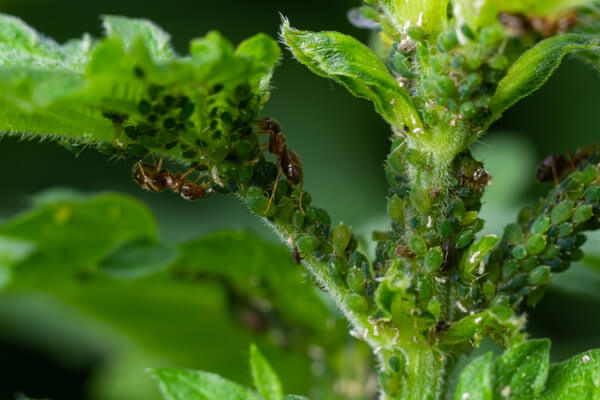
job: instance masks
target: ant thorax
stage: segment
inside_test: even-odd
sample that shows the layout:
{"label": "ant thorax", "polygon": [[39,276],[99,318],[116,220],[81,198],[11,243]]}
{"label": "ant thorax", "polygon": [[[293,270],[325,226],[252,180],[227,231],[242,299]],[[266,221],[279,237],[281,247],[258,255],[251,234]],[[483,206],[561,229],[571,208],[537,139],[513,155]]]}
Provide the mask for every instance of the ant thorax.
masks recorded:
{"label": "ant thorax", "polygon": [[285,136],[280,133],[272,133],[269,139],[269,152],[278,156],[278,157],[282,157],[287,148]]}
{"label": "ant thorax", "polygon": [[167,186],[165,178],[165,174],[161,171],[157,170],[155,166],[139,163],[135,163],[133,169],[133,177],[136,183],[145,190],[153,192],[160,192],[166,189]]}

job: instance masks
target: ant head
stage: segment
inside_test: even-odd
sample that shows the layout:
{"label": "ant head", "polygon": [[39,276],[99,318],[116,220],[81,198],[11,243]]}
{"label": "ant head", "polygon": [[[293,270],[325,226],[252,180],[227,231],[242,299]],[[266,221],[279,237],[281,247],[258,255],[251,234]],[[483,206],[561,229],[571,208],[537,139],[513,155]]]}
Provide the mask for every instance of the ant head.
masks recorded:
{"label": "ant head", "polygon": [[256,125],[260,128],[266,131],[270,131],[274,133],[279,133],[281,129],[279,124],[276,120],[269,117],[263,119],[262,120],[256,121]]}

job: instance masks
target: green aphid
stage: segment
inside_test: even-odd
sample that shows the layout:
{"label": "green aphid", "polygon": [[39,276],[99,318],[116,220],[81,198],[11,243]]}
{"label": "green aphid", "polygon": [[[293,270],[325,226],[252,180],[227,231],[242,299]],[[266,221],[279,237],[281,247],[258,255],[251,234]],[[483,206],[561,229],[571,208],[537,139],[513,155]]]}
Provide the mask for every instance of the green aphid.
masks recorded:
{"label": "green aphid", "polygon": [[501,269],[502,275],[502,277],[506,279],[512,276],[517,272],[519,268],[519,264],[517,261],[513,260],[508,260],[503,264]]}
{"label": "green aphid", "polygon": [[436,81],[436,85],[437,93],[441,95],[450,96],[456,93],[456,88],[454,80],[448,76],[439,76]]}
{"label": "green aphid", "polygon": [[490,48],[495,46],[499,44],[499,42],[503,39],[504,35],[501,28],[497,27],[485,27],[480,31],[479,36],[479,42],[484,46]]}
{"label": "green aphid", "polygon": [[507,286],[512,290],[514,291],[519,289],[523,287],[527,282],[528,278],[528,274],[523,272],[522,273],[518,273],[507,282]]}
{"label": "green aphid", "polygon": [[471,70],[475,71],[479,69],[481,67],[483,60],[481,56],[478,52],[474,51],[474,52],[467,54],[467,58],[466,61],[467,65]]}
{"label": "green aphid", "polygon": [[452,31],[451,31],[441,35],[440,36],[438,40],[438,47],[440,51],[444,52],[448,52],[454,48],[458,45],[458,38],[456,32]]}
{"label": "green aphid", "polygon": [[352,267],[348,271],[346,278],[346,282],[350,290],[356,293],[360,293],[364,292],[366,281],[363,273],[360,268]]}
{"label": "green aphid", "polygon": [[423,238],[417,234],[414,234],[410,237],[409,242],[409,246],[412,252],[419,257],[424,257],[427,252],[427,244]]}
{"label": "green aphid", "polygon": [[424,263],[425,269],[430,273],[436,272],[440,268],[443,263],[444,259],[444,254],[441,247],[437,246],[428,250],[425,256]]}
{"label": "green aphid", "polygon": [[430,211],[431,207],[431,199],[429,191],[426,190],[419,186],[414,185],[412,188],[409,195],[412,203],[415,208],[421,213],[426,214]]}
{"label": "green aphid", "polygon": [[589,165],[584,169],[583,174],[583,180],[585,185],[588,186],[596,179],[597,173],[597,169],[595,165]]}
{"label": "green aphid", "polygon": [[473,31],[467,24],[462,24],[464,25],[461,25],[460,29],[463,35],[467,38],[471,40],[473,40],[477,37],[475,37],[475,33]]}
{"label": "green aphid", "polygon": [[585,198],[586,200],[596,202],[600,200],[600,186],[596,185],[591,185],[588,189],[585,194]]}
{"label": "green aphid", "polygon": [[551,271],[550,267],[546,266],[539,266],[529,272],[528,277],[528,281],[530,285],[536,286],[541,285],[547,283],[550,279],[551,275]]}
{"label": "green aphid", "polygon": [[344,297],[344,301],[348,308],[356,313],[363,314],[368,311],[368,303],[364,297],[354,293],[350,293],[352,294],[348,294]]}
{"label": "green aphid", "polygon": [[574,225],[571,223],[567,222],[562,224],[558,227],[558,236],[561,237],[565,237],[570,236],[573,234],[574,230]]}
{"label": "green aphid", "polygon": [[427,305],[427,311],[431,313],[436,319],[438,319],[441,313],[441,305],[439,300],[435,297],[432,297],[434,298],[430,299]]}
{"label": "green aphid", "polygon": [[521,260],[528,256],[527,249],[522,245],[518,245],[513,248],[512,253],[513,257],[514,257],[519,260]]}
{"label": "green aphid", "polygon": [[399,373],[404,369],[399,358],[395,356],[391,356],[388,360],[388,365],[391,370],[395,373]]}
{"label": "green aphid", "polygon": [[330,256],[328,262],[328,269],[331,275],[335,277],[341,278],[345,275],[347,268],[338,258],[334,256]]}
{"label": "green aphid", "polygon": [[335,250],[337,254],[343,254],[349,243],[352,236],[352,234],[350,230],[347,226],[341,223],[332,231],[331,237],[332,243]]}
{"label": "green aphid", "polygon": [[292,218],[292,223],[297,229],[301,229],[304,227],[305,217],[303,213],[301,211],[297,210],[294,214]]}
{"label": "green aphid", "polygon": [[538,257],[534,255],[526,258],[522,260],[520,265],[522,270],[526,272],[530,271],[538,265]]}
{"label": "green aphid", "polygon": [[551,219],[552,223],[557,225],[569,220],[573,214],[575,206],[574,202],[569,200],[565,200],[557,205],[552,212]]}
{"label": "green aphid", "polygon": [[498,70],[504,70],[508,66],[509,62],[508,58],[503,54],[498,53],[491,57],[488,61],[488,65],[492,68]]}
{"label": "green aphid", "polygon": [[454,227],[452,221],[451,221],[447,219],[440,224],[439,228],[439,232],[440,236],[444,239],[448,239],[451,235],[453,231]]}
{"label": "green aphid", "polygon": [[510,303],[510,297],[506,295],[498,295],[492,299],[489,304],[489,307],[502,306],[508,306]]}
{"label": "green aphid", "polygon": [[411,26],[407,29],[407,33],[409,37],[416,41],[421,42],[422,42],[428,39],[429,35],[426,31],[421,28],[417,26]]}
{"label": "green aphid", "polygon": [[145,115],[149,114],[151,111],[151,107],[150,103],[146,100],[141,100],[138,104],[138,112],[139,110],[140,114]]}
{"label": "green aphid", "polygon": [[594,214],[593,207],[591,204],[585,204],[576,208],[573,214],[572,219],[573,223],[576,224],[581,224],[589,220],[593,215]]}
{"label": "green aphid", "polygon": [[531,231],[534,233],[545,234],[548,230],[550,226],[551,222],[549,217],[545,215],[542,215],[535,220],[532,226]]}
{"label": "green aphid", "polygon": [[551,244],[539,255],[540,259],[545,260],[550,260],[556,257],[560,254],[560,249],[557,245]]}
{"label": "green aphid", "polygon": [[179,115],[179,119],[183,120],[187,120],[192,116],[194,112],[195,106],[192,102],[187,102],[181,109]]}
{"label": "green aphid", "polygon": [[128,144],[126,147],[125,151],[128,157],[130,157],[134,159],[139,160],[141,159],[149,153],[149,151],[147,148],[137,144]]}
{"label": "green aphid", "polygon": [[[301,235],[296,238],[296,246],[302,254],[309,254],[313,252],[320,246],[321,242],[319,239],[311,235]],[[263,209],[263,213],[266,208],[268,201],[269,200],[265,198],[267,201],[265,204],[265,209]],[[273,208],[273,205],[270,207]]]}
{"label": "green aphid", "polygon": [[468,74],[465,78],[464,82],[459,86],[458,91],[460,95],[464,97],[468,96],[472,93],[481,85],[482,81],[481,74],[474,72]]}
{"label": "green aphid", "polygon": [[466,248],[469,244],[471,244],[474,238],[474,234],[472,230],[467,229],[460,233],[456,240],[456,248],[459,250]]}
{"label": "green aphid", "polygon": [[404,201],[398,195],[394,194],[393,196],[388,199],[387,206],[387,212],[389,216],[392,220],[399,221],[404,221]]}
{"label": "green aphid", "polygon": [[473,102],[468,101],[461,104],[460,108],[460,112],[466,119],[470,119],[474,118],[477,114],[477,109]]}
{"label": "green aphid", "polygon": [[525,246],[528,254],[533,254],[535,255],[541,253],[545,248],[547,244],[547,239],[543,234],[537,233],[530,236],[527,240]]}

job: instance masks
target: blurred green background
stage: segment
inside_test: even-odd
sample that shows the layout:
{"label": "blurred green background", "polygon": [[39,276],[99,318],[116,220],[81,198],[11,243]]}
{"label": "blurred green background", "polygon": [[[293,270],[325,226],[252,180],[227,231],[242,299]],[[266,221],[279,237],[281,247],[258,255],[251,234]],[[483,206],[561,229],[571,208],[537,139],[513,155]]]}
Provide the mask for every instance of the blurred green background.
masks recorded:
{"label": "blurred green background", "polygon": [[[334,222],[342,220],[363,234],[380,225],[385,208],[386,182],[381,168],[388,146],[388,129],[367,102],[353,98],[342,88],[313,75],[285,53],[274,77],[272,95],[264,114],[279,119],[291,148],[300,153],[305,169],[305,186],[318,204],[328,208]],[[293,25],[303,29],[343,31],[366,41],[369,32],[356,29],[346,19],[346,10],[357,5],[357,0],[252,1],[232,0],[210,1],[107,0],[102,2],[73,0],[0,0],[0,12],[19,16],[39,31],[61,42],[88,32],[95,36],[101,35],[99,14],[114,14],[151,19],[171,34],[178,53],[185,53],[190,39],[216,28],[236,43],[258,31],[277,36],[281,13],[290,18]],[[509,111],[477,146],[478,153],[489,159],[489,168],[496,179],[485,203],[490,230],[498,232],[509,219],[514,217],[519,206],[543,193],[549,187],[535,184],[534,165],[547,154],[563,152],[600,141],[600,80],[597,73],[576,60],[568,59],[544,88]],[[142,192],[131,180],[130,163],[110,161],[92,151],[85,151],[77,158],[54,143],[30,143],[11,138],[0,141],[0,168],[3,178],[0,200],[0,222],[27,208],[32,194],[54,187],[67,187],[89,192],[110,190],[129,194],[149,206],[156,215],[161,236],[172,242],[188,240],[222,228],[248,228],[271,242],[277,238],[249,214],[235,198],[218,195],[198,203],[184,202],[173,194],[154,195]],[[21,329],[16,319],[0,318],[4,325],[0,325],[0,398],[9,399],[17,392],[60,399],[81,399],[88,390],[88,379],[104,358],[101,350],[73,355],[72,349],[55,349],[35,335],[23,335],[23,331],[37,327],[24,316]],[[575,352],[600,346],[600,322],[596,316],[600,308],[600,281],[591,270],[581,266],[562,276],[532,316],[530,327],[534,336],[549,336],[553,342],[553,357],[561,359]],[[297,376],[283,376],[285,383],[308,393]],[[246,354],[240,353],[232,368],[244,371]],[[592,238],[587,248],[600,254],[600,240]],[[31,318],[52,318],[42,310]]]}

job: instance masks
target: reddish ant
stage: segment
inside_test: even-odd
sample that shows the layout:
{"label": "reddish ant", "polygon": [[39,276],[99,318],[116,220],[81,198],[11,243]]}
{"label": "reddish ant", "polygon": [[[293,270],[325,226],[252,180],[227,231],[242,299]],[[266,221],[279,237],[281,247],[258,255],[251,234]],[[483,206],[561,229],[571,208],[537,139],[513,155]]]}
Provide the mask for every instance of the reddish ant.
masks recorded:
{"label": "reddish ant", "polygon": [[566,159],[563,155],[549,155],[536,166],[536,179],[540,182],[548,182],[554,180],[556,185],[558,185],[558,178],[562,176],[568,169],[575,170],[580,163],[588,159],[595,151],[595,149],[583,148],[579,147],[574,156],[569,152]]}
{"label": "reddish ant", "polygon": [[134,181],[145,190],[153,192],[160,192],[168,188],[177,193],[183,198],[187,200],[197,200],[211,195],[213,191],[212,188],[206,188],[204,184],[197,184],[186,179],[196,168],[192,168],[183,174],[178,172],[174,174],[170,171],[162,168],[162,158],[156,166],[138,162],[134,165],[133,172]]}
{"label": "reddish ant", "polygon": [[303,184],[303,168],[298,155],[293,151],[287,148],[285,136],[281,132],[280,124],[272,118],[265,118],[254,123],[263,131],[259,131],[258,134],[270,134],[268,147],[260,153],[258,157],[267,150],[277,157],[277,175],[273,189],[265,213],[268,213],[275,195],[279,180],[282,170],[288,181],[294,185],[299,185],[299,205],[300,211],[304,214],[302,206]]}

